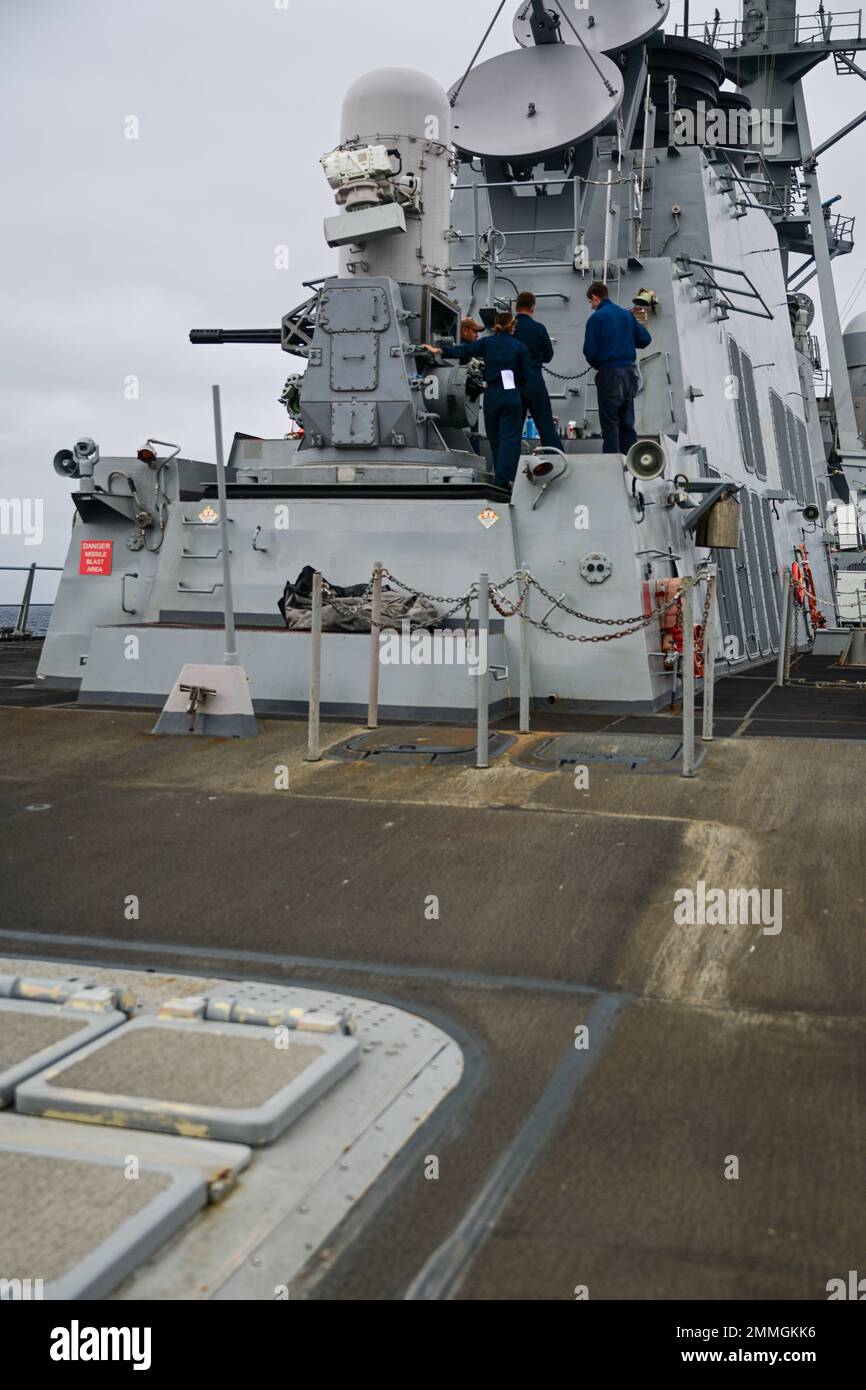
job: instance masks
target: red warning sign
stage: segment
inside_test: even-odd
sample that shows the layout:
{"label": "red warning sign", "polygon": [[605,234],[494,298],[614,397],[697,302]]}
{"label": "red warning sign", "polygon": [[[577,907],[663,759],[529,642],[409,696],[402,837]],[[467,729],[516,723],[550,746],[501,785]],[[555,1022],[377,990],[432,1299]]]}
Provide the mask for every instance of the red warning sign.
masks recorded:
{"label": "red warning sign", "polygon": [[112,556],[113,542],[109,540],[82,540],[81,545],[79,574],[84,575],[110,575],[112,568]]}

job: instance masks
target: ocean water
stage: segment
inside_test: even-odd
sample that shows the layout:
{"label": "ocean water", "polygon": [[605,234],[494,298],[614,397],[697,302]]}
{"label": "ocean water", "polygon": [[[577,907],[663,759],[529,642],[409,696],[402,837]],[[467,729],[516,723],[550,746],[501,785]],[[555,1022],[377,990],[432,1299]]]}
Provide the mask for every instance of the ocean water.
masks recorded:
{"label": "ocean water", "polygon": [[[27,627],[36,636],[43,636],[47,632],[53,605],[43,604],[32,604],[29,613]],[[14,627],[18,617],[19,605],[0,605],[0,628],[9,627]]]}

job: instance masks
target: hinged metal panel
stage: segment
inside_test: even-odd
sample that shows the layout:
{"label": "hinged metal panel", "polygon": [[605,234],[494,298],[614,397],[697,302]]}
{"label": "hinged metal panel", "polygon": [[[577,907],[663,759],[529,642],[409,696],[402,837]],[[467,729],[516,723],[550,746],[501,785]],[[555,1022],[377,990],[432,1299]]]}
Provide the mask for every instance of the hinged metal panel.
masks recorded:
{"label": "hinged metal panel", "polygon": [[382,288],[367,286],[342,286],[328,289],[322,296],[316,325],[330,334],[342,332],[381,332],[389,327],[390,317],[386,293]]}
{"label": "hinged metal panel", "polygon": [[330,379],[331,388],[338,391],[373,390],[378,384],[378,350],[379,340],[375,333],[342,333],[331,338]]}
{"label": "hinged metal panel", "polygon": [[377,410],[375,402],[360,402],[355,400],[348,402],[333,402],[331,406],[331,436],[332,444],[339,447],[368,447],[377,444]]}

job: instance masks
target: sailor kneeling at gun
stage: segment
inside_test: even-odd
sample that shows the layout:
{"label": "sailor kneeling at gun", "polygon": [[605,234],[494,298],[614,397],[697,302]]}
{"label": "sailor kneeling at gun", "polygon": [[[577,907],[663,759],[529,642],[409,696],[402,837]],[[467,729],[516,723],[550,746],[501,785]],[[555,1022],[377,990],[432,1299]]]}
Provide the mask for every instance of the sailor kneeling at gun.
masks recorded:
{"label": "sailor kneeling at gun", "polygon": [[529,354],[525,346],[513,337],[515,321],[509,311],[497,313],[492,334],[474,342],[436,347],[429,344],[423,345],[428,351],[465,362],[474,357],[483,359],[485,387],[483,402],[484,423],[494,460],[494,479],[497,486],[510,490],[516,475],[520,455],[524,413],[521,391],[528,382],[531,368]]}
{"label": "sailor kneeling at gun", "polygon": [[587,290],[587,297],[593,310],[586,325],[583,353],[589,365],[596,369],[596,386],[599,417],[604,453],[626,453],[636,441],[634,399],[637,392],[636,349],[648,347],[652,340],[650,334],[633,312],[627,310],[609,300],[607,285],[594,281]]}

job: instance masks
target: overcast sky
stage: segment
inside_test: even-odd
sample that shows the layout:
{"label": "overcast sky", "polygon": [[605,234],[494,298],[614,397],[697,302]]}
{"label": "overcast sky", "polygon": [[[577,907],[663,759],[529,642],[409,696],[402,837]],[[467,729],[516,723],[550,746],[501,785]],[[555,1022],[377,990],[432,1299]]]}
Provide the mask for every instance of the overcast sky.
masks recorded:
{"label": "overcast sky", "polygon": [[[242,0],[0,0],[2,212],[0,222],[0,497],[44,498],[45,540],[38,548],[0,534],[0,564],[63,563],[71,520],[70,485],[52,472],[52,455],[82,435],[93,435],[104,455],[133,453],[150,436],[179,443],[188,457],[213,458],[210,383],[221,382],[225,430],[272,436],[285,434],[288,418],[276,402],[285,376],[299,365],[276,347],[191,347],[186,336],[191,327],[273,327],[305,294],[301,281],[333,272],[337,256],[325,247],[320,226],[334,204],[317,159],[337,143],[342,95],[356,75],[378,66],[417,66],[448,86],[461,75],[496,8],[494,0]],[[858,216],[866,236],[866,125],[820,161],[822,196],[844,193],[840,210]],[[807,80],[815,143],[863,109],[866,86],[857,77],[838,78],[830,61]],[[509,0],[481,58],[512,48],[511,23],[518,0]],[[840,305],[860,281],[863,254],[836,262]],[[0,602],[17,601],[20,577],[0,574]],[[691,0],[691,22],[710,16],[714,4]],[[288,246],[289,269],[274,268],[275,247]],[[41,581],[36,600],[53,597],[54,575]],[[866,303],[866,278],[844,321]],[[723,17],[738,14],[737,0],[720,0]],[[674,0],[667,28],[682,16],[682,0]],[[127,399],[129,377],[138,378],[139,399]],[[126,139],[130,116],[138,120],[138,139]]]}

